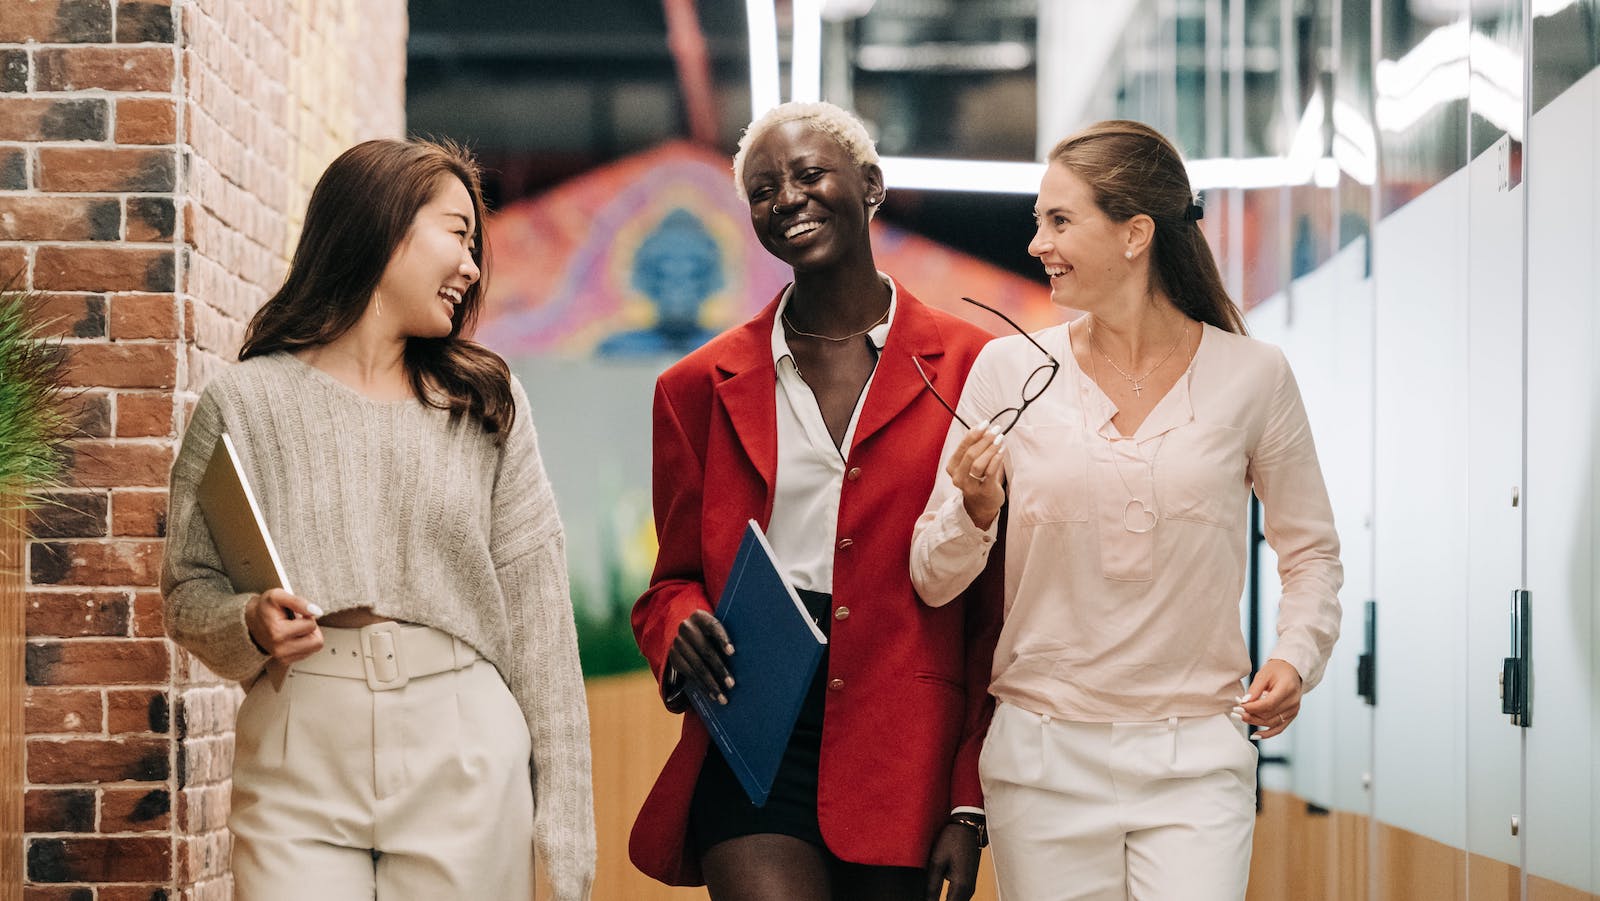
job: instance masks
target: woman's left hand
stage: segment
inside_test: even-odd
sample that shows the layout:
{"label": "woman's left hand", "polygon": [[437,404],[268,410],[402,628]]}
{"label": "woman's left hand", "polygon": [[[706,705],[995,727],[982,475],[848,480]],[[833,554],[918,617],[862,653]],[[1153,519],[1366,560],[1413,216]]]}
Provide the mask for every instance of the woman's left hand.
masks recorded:
{"label": "woman's left hand", "polygon": [[941,890],[947,881],[950,886],[944,896],[945,901],[969,901],[975,890],[981,852],[976,831],[972,827],[956,823],[948,823],[942,828],[933,845],[926,870],[927,876],[926,901],[940,901]]}
{"label": "woman's left hand", "polygon": [[1302,678],[1293,666],[1281,659],[1271,658],[1261,667],[1247,692],[1246,698],[1234,711],[1248,724],[1260,727],[1261,731],[1251,734],[1252,739],[1266,739],[1281,734],[1299,713],[1302,695]]}

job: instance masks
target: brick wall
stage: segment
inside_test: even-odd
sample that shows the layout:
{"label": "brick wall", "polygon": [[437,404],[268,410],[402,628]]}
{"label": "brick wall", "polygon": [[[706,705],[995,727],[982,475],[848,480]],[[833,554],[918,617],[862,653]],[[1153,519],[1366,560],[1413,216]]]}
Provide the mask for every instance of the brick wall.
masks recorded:
{"label": "brick wall", "polygon": [[226,817],[233,716],[240,694],[163,639],[157,580],[164,523],[166,477],[186,415],[209,376],[234,356],[247,319],[282,277],[311,184],[332,156],[359,139],[403,132],[404,0],[0,0],[0,276],[46,292],[37,313],[67,344],[79,436],[72,442],[69,483],[32,517],[28,558],[25,861],[4,861],[0,873],[24,868],[29,901],[133,901],[228,898]]}

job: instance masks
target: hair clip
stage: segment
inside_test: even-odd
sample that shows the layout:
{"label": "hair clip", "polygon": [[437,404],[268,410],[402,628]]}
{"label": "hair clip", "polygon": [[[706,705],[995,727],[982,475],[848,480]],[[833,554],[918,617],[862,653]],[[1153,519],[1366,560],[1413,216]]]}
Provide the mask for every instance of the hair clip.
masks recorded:
{"label": "hair clip", "polygon": [[1185,221],[1197,222],[1203,218],[1203,207],[1195,203],[1190,203],[1187,208],[1184,215]]}

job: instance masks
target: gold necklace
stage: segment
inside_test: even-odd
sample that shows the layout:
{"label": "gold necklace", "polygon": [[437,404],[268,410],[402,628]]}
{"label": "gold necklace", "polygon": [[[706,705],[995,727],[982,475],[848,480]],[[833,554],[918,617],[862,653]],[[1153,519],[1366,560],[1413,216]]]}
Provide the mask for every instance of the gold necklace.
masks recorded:
{"label": "gold necklace", "polygon": [[787,309],[780,315],[785,326],[795,334],[807,337],[815,338],[837,343],[858,338],[868,333],[886,320],[889,314],[889,308],[887,305],[882,314],[872,323],[862,330],[840,337],[836,337],[804,331],[793,325],[792,321],[787,317]]}
{"label": "gold necklace", "polygon": [[[1092,316],[1087,326],[1088,334],[1091,345],[1120,375],[1131,383],[1137,396],[1142,396],[1143,383],[1169,360],[1185,337],[1186,328],[1181,328],[1175,341],[1163,358],[1142,376],[1135,377],[1124,370],[1101,349],[1094,336],[1094,324]],[[1093,356],[1090,363],[1093,364]]]}
{"label": "gold necklace", "polygon": [[[1122,510],[1122,521],[1125,531],[1134,534],[1144,534],[1153,530],[1161,519],[1156,496],[1156,467],[1160,452],[1164,448],[1166,433],[1161,436],[1155,452],[1149,460],[1152,496],[1151,503],[1147,504],[1133,492],[1117,460],[1118,452],[1112,440],[1101,431],[1100,435],[1106,443],[1113,466],[1129,498]],[[1129,512],[1136,504],[1144,521],[1137,528],[1129,523]],[[1090,359],[1092,380],[1098,381],[1094,358],[1091,353]],[[1087,409],[1082,407],[1085,427],[1089,428]],[[1089,327],[1092,343],[1092,321]],[[1136,439],[1134,446],[1137,452],[1138,446]],[[1126,440],[1134,440],[1131,435]]]}

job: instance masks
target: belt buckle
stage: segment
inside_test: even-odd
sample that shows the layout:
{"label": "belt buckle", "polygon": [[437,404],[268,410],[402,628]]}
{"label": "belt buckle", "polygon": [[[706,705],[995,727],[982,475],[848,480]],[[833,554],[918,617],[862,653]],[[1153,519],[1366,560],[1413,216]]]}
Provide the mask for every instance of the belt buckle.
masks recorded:
{"label": "belt buckle", "polygon": [[391,621],[369,625],[360,629],[360,639],[362,664],[369,689],[375,692],[387,691],[402,688],[409,682],[409,675],[401,656],[400,643],[401,628],[399,623]]}

